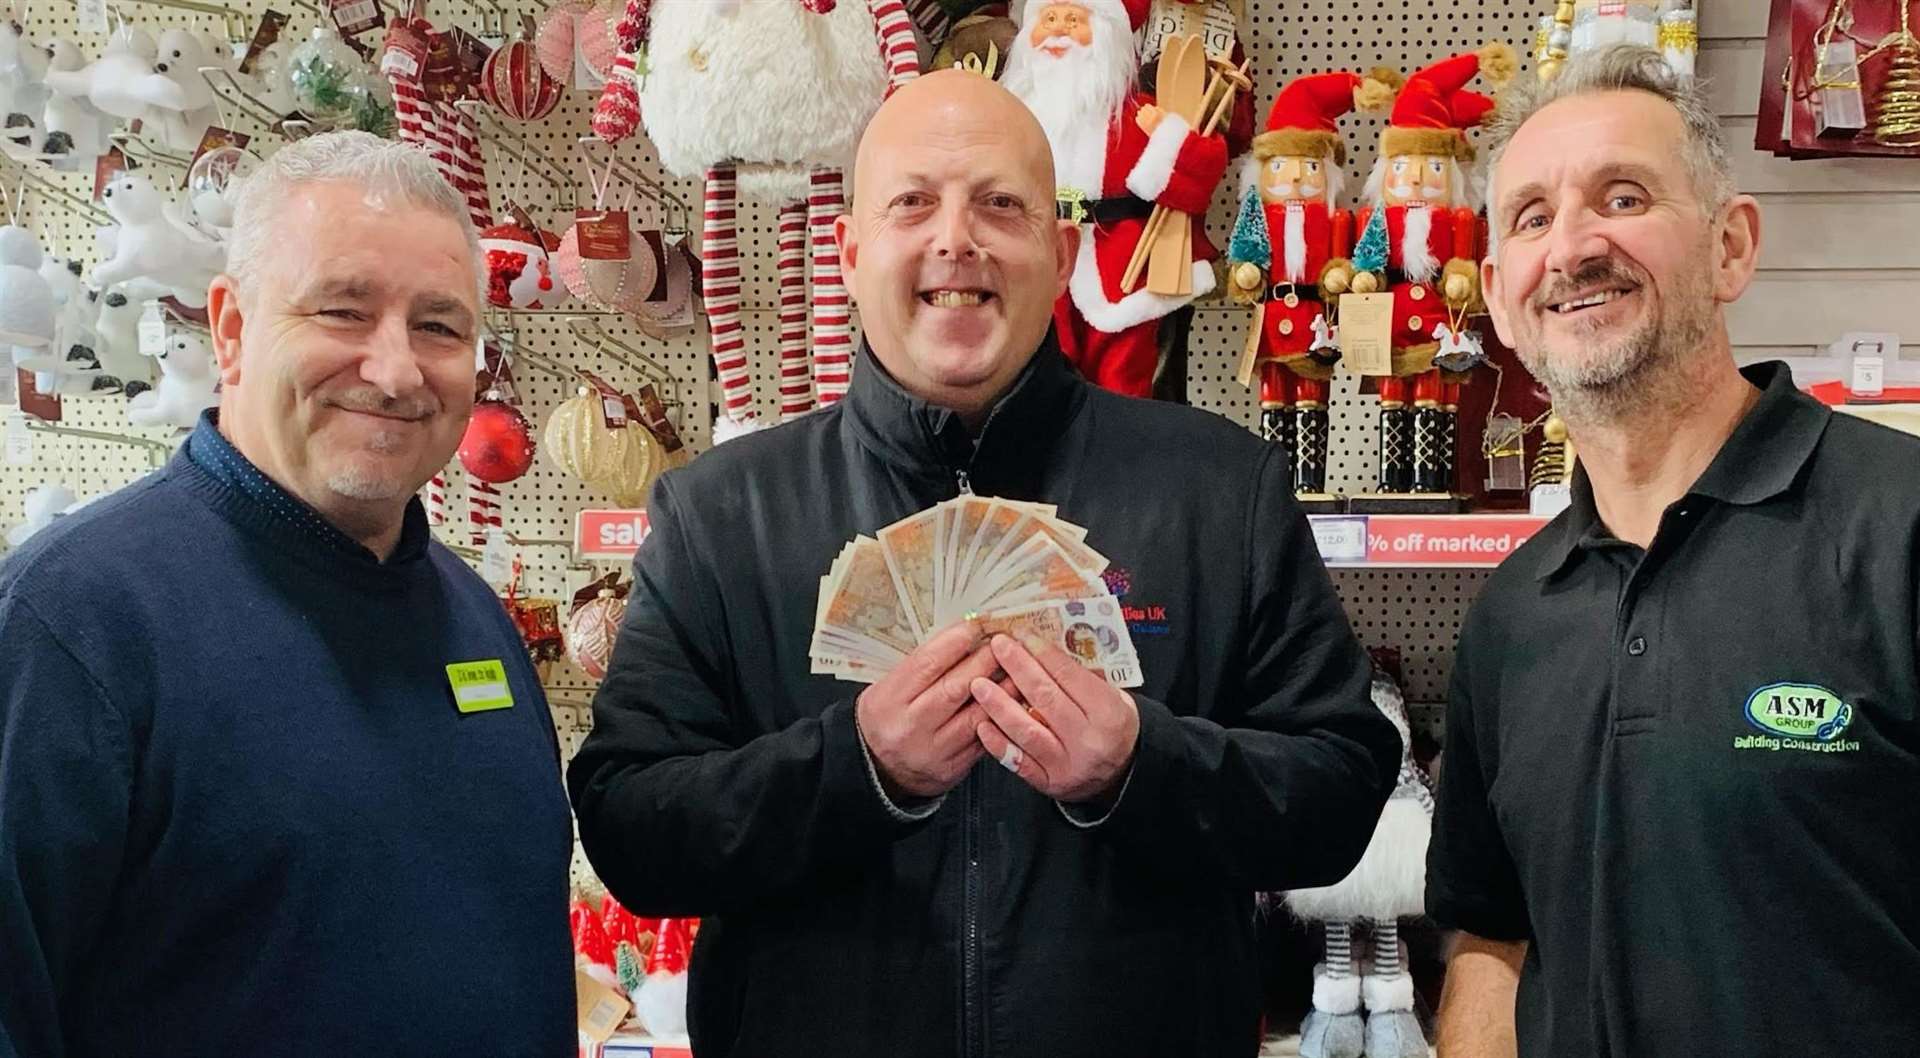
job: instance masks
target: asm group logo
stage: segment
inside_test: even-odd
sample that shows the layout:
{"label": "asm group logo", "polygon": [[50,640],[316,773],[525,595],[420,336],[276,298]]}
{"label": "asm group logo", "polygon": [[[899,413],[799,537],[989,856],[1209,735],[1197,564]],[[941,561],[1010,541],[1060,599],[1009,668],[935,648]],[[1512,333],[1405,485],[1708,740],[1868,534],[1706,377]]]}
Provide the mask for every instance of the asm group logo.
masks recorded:
{"label": "asm group logo", "polygon": [[1828,688],[1805,683],[1779,682],[1760,687],[1751,693],[1742,710],[1747,723],[1760,733],[1736,736],[1732,744],[1735,749],[1793,750],[1830,753],[1858,751],[1859,741],[1842,738],[1854,719],[1853,707]]}
{"label": "asm group logo", "polygon": [[1122,616],[1132,636],[1166,636],[1171,634],[1171,626],[1166,605],[1147,602],[1129,601],[1128,597],[1132,590],[1133,578],[1131,570],[1123,567],[1111,567],[1101,575],[1109,590],[1121,603]]}

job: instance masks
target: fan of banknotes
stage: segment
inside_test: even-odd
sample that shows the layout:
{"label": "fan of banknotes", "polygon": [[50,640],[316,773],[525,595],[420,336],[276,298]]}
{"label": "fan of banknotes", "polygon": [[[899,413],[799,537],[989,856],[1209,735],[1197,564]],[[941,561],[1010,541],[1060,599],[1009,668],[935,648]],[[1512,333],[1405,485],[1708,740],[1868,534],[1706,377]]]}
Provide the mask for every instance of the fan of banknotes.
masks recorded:
{"label": "fan of banknotes", "polygon": [[874,682],[936,632],[959,620],[975,617],[984,634],[1006,634],[1057,644],[1082,664],[1122,688],[1141,685],[1140,664],[1119,604],[1100,576],[1109,561],[1085,543],[1086,530],[1058,518],[1052,505],[962,495],[887,526],[874,537],[859,536],[844,548],[821,583],[811,648],[812,671],[855,682]]}

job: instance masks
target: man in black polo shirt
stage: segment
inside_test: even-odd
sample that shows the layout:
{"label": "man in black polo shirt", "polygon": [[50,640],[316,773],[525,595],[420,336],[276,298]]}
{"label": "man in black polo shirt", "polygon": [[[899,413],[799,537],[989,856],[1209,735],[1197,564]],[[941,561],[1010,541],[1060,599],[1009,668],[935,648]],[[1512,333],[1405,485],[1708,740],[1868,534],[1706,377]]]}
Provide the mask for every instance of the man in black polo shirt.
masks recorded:
{"label": "man in black polo shirt", "polygon": [[1441,1056],[1911,1055],[1920,1044],[1920,721],[1920,634],[1920,441],[1830,411],[1795,390],[1784,364],[1735,369],[1721,307],[1742,294],[1755,268],[1759,214],[1753,199],[1733,194],[1722,133],[1697,87],[1674,84],[1656,52],[1621,48],[1571,62],[1558,80],[1506,99],[1494,133],[1490,221],[1497,245],[1482,271],[1494,321],[1567,420],[1582,463],[1571,509],[1500,567],[1467,620],[1456,661],[1428,882],[1428,911],[1459,934],[1440,1011]]}

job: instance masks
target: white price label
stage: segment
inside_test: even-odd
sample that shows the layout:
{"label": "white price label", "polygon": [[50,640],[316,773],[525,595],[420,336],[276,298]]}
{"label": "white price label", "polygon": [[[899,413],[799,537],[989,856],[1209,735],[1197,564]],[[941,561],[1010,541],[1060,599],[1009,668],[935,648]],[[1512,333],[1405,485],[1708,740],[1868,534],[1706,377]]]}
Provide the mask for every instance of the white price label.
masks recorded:
{"label": "white price label", "polygon": [[1367,519],[1363,516],[1321,516],[1310,519],[1316,543],[1324,563],[1359,563],[1367,560]]}
{"label": "white price label", "polygon": [[499,529],[488,529],[482,553],[479,573],[483,579],[495,587],[503,587],[510,581],[512,570],[512,550],[505,532]]}
{"label": "white price label", "polygon": [[158,357],[166,353],[167,331],[164,311],[158,302],[147,302],[138,325],[138,332],[139,353],[144,356]]}
{"label": "white price label", "polygon": [[16,414],[9,417],[6,430],[6,462],[11,465],[23,465],[31,463],[33,455],[33,443],[32,432],[24,414]]}
{"label": "white price label", "polygon": [[1857,356],[1853,359],[1849,388],[1855,396],[1878,396],[1883,392],[1885,384],[1885,359],[1879,356]]}
{"label": "white price label", "polygon": [[1542,484],[1534,488],[1530,495],[1530,514],[1536,517],[1553,518],[1566,509],[1571,504],[1571,492],[1570,485],[1566,483]]}
{"label": "white price label", "polygon": [[105,0],[77,0],[77,26],[81,31],[91,33],[106,33],[109,29]]}

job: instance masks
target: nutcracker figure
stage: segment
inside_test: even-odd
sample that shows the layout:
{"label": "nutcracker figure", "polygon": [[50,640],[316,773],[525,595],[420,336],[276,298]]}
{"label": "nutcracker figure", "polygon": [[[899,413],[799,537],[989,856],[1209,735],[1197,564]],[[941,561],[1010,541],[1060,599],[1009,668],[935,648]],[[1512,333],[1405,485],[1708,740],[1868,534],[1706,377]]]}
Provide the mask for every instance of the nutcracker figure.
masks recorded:
{"label": "nutcracker figure", "polygon": [[[1204,232],[1204,215],[1227,164],[1227,146],[1221,134],[1201,135],[1201,122],[1191,122],[1134,88],[1139,67],[1136,36],[1146,16],[1149,0],[1026,0],[1002,83],[1029,105],[1045,131],[1052,149],[1061,198],[1083,223],[1083,236],[1069,288],[1055,306],[1055,328],[1062,350],[1088,380],[1114,391],[1141,397],[1150,395],[1159,352],[1157,336],[1161,319],[1216,287],[1211,261],[1218,255]],[[1192,232],[1191,293],[1159,294],[1142,284],[1128,293],[1121,282],[1157,204],[1186,215]]]}
{"label": "nutcracker figure", "polygon": [[1243,385],[1257,386],[1260,400],[1259,433],[1288,450],[1296,489],[1305,502],[1327,500],[1328,385],[1339,353],[1332,336],[1332,315],[1326,310],[1352,283],[1352,213],[1339,207],[1346,151],[1336,120],[1353,109],[1365,85],[1386,86],[1351,73],[1337,72],[1301,76],[1278,93],[1263,131],[1254,140],[1241,204],[1228,246],[1228,289],[1234,301],[1255,306],[1255,336],[1248,341],[1238,375]]}
{"label": "nutcracker figure", "polygon": [[[1475,52],[1446,59],[1408,77],[1395,98],[1366,193],[1373,206],[1360,212],[1354,291],[1362,293],[1384,290],[1391,294],[1392,374],[1379,380],[1380,420],[1378,493],[1412,500],[1422,509],[1456,509],[1452,439],[1460,385],[1483,357],[1467,318],[1484,311],[1477,269],[1482,253],[1476,188],[1469,168],[1475,153],[1465,131],[1479,125],[1493,107],[1492,99],[1464,88],[1478,74],[1496,86],[1506,83],[1518,65],[1508,46],[1495,42]],[[1386,509],[1407,509],[1389,500]]]}

